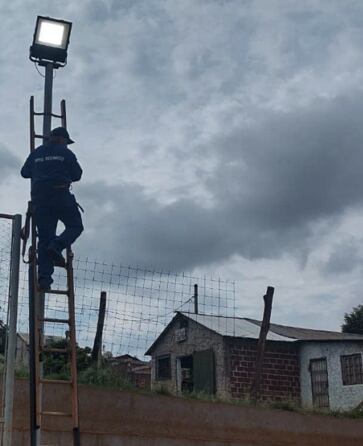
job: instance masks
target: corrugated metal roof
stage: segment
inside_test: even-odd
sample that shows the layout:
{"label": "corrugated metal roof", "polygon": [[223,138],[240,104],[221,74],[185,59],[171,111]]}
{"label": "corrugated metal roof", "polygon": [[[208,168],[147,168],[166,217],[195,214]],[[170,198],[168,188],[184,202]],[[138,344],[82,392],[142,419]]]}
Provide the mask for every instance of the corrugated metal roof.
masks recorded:
{"label": "corrugated metal roof", "polygon": [[[254,339],[258,339],[259,337],[261,322],[250,318],[237,318],[181,312],[177,311],[174,317],[164,329],[145,354],[150,355],[160,340],[170,328],[178,317],[178,315],[182,315],[223,336]],[[269,331],[267,335],[267,340],[276,341],[292,342],[303,341],[354,341],[363,342],[363,335],[344,333],[287,326],[271,323]]]}
{"label": "corrugated metal roof", "polygon": [[[244,318],[235,318],[189,313],[179,312],[187,317],[217,333],[223,336],[239,337],[257,339],[259,338],[260,327],[256,324]],[[267,340],[280,341],[295,341],[296,339],[275,333],[270,330],[267,335]]]}
{"label": "corrugated metal roof", "polygon": [[[270,326],[270,331],[271,331],[282,336],[288,337],[294,340],[309,341],[363,341],[363,335],[347,333],[336,332],[324,330],[319,330],[296,327],[287,326],[271,323]],[[253,319],[245,318],[246,319],[260,328],[261,322]]]}

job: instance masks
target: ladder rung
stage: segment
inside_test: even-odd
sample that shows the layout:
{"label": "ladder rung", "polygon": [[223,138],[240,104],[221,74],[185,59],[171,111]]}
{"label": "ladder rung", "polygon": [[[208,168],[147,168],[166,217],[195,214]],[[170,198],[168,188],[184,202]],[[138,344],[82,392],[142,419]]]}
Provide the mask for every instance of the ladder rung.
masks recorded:
{"label": "ladder rung", "polygon": [[43,379],[45,378],[39,380],[39,382],[43,384],[68,384],[66,385],[72,384],[72,381],[68,380],[63,380],[47,379]]}
{"label": "ladder rung", "polygon": [[70,323],[69,319],[65,319],[51,318],[46,317],[44,318],[39,318],[39,321],[44,322],[48,322],[61,323],[68,324]]}
{"label": "ladder rung", "polygon": [[[61,118],[64,116],[52,113],[48,113],[50,114],[46,114],[56,118]],[[34,112],[32,113],[36,116],[45,116],[45,113],[43,112]]]}
{"label": "ladder rung", "polygon": [[65,354],[69,352],[69,349],[65,348],[60,348],[46,347],[46,346],[41,348],[41,352],[52,353],[63,353]]}
{"label": "ladder rung", "polygon": [[34,138],[44,139],[44,136],[39,134],[34,134],[34,136],[33,134]]}
{"label": "ladder rung", "polygon": [[72,417],[72,414],[64,412],[58,412],[48,411],[44,411],[40,413],[42,414],[40,415],[47,416],[57,416],[68,417]]}
{"label": "ladder rung", "polygon": [[49,289],[51,290],[44,291],[44,293],[51,294],[55,294],[68,295],[69,293],[69,291],[65,290],[55,290]]}

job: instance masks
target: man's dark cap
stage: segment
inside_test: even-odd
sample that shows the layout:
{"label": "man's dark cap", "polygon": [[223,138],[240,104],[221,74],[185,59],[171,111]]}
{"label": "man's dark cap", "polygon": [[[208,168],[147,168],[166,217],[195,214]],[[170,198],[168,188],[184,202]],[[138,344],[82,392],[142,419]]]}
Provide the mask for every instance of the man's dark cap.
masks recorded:
{"label": "man's dark cap", "polygon": [[71,144],[75,142],[71,139],[70,140],[69,134],[66,128],[62,127],[57,127],[52,130],[50,134],[51,138],[53,136],[60,136],[66,139],[67,139],[67,144]]}

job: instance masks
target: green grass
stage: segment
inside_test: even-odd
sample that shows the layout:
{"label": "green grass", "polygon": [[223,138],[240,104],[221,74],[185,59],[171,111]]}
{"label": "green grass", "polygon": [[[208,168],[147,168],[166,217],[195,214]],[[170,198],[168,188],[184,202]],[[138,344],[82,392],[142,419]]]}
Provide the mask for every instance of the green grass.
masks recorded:
{"label": "green grass", "polygon": [[172,392],[165,386],[161,386],[157,386],[157,387],[150,392],[153,393],[160,395],[173,396]]}
{"label": "green grass", "polygon": [[81,384],[86,384],[100,387],[113,388],[124,390],[135,390],[135,386],[124,376],[115,370],[111,368],[107,367],[98,369],[95,367],[90,367],[85,370],[78,373],[78,382]]}

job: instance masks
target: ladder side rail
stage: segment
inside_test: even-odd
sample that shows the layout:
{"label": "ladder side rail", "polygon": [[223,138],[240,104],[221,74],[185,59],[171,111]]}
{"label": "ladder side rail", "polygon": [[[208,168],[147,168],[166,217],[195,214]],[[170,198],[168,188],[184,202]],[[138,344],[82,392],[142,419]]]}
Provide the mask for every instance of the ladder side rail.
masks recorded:
{"label": "ladder side rail", "polygon": [[[80,446],[79,412],[78,388],[77,369],[77,354],[76,333],[75,310],[74,278],[73,269],[73,260],[74,256],[71,248],[67,248],[66,257],[67,255],[67,287],[69,291],[69,297],[68,301],[69,315],[70,339],[70,346],[71,374],[72,406],[73,432],[73,442],[74,446]],[[61,121],[62,127],[67,128],[66,100],[62,99],[60,104],[61,112]]]}

